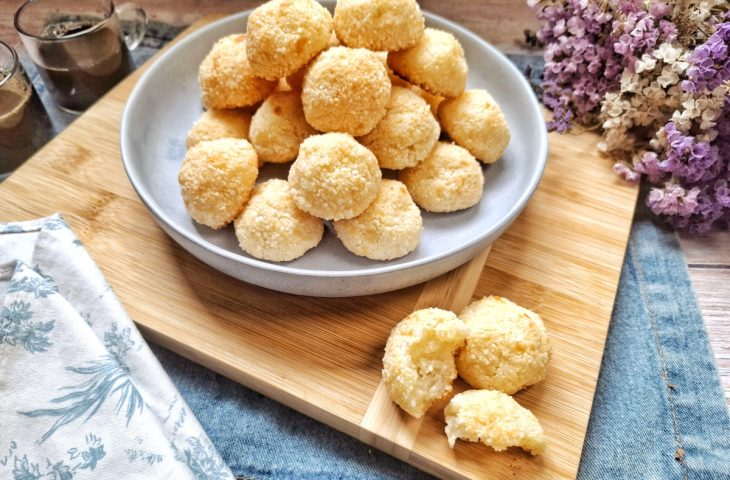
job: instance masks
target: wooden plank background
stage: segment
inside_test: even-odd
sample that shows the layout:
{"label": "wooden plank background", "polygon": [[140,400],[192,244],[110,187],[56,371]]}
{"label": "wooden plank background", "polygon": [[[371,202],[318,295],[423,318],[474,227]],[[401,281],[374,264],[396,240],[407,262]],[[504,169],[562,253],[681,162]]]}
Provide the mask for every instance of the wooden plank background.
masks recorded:
{"label": "wooden plank background", "polygon": [[717,232],[704,238],[690,237],[686,235],[679,236],[681,246],[686,259],[691,279],[701,308],[709,338],[713,349],[722,382],[726,400],[730,408],[730,232]]}

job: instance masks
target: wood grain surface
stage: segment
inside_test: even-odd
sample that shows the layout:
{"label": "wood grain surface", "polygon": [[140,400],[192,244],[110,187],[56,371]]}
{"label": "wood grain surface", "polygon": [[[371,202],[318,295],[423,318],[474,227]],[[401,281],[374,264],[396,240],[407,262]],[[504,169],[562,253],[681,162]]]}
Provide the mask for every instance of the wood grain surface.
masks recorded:
{"label": "wood grain surface", "polygon": [[[390,399],[383,381],[381,380],[360,424],[360,439],[404,460],[408,459],[415,443],[422,421],[404,414]],[[413,310],[432,307],[459,312],[470,303],[490,252],[491,246],[466,264],[424,284]]]}
{"label": "wood grain surface", "polygon": [[691,278],[700,306],[711,345],[714,352],[727,403],[730,409],[730,232],[717,232],[706,237],[692,237],[685,235],[680,235],[680,243],[684,252]]}
{"label": "wood grain surface", "polygon": [[[1,220],[34,218],[60,210],[86,246],[147,338],[351,435],[364,440],[430,472],[452,478],[573,478],[577,470],[637,192],[635,188],[619,180],[596,155],[596,136],[550,136],[550,157],[544,178],[529,205],[510,229],[494,244],[485,269],[478,275],[484,256],[432,283],[382,295],[345,299],[322,299],[292,296],[258,288],[223,275],[193,258],[162,232],[137,197],[124,174],[119,156],[119,122],[126,98],[140,74],[138,70],[0,185]],[[379,386],[383,347],[392,326],[420,305],[440,305],[458,308],[470,298],[475,284],[474,298],[497,293],[541,313],[551,334],[554,354],[546,381],[516,395],[517,400],[538,415],[551,445],[545,456],[532,457],[514,448],[499,454],[481,444],[458,443],[452,451],[445,440],[441,404],[418,423],[384,401]],[[466,387],[458,382],[457,392]]]}
{"label": "wood grain surface", "polygon": [[[475,0],[448,2],[437,0],[420,0],[419,4],[425,9],[456,21],[468,28],[482,35],[503,51],[508,52],[517,52],[524,48],[522,31],[527,28],[534,30],[538,22],[524,0]],[[232,14],[261,5],[261,0],[138,0],[137,4],[145,9],[151,20],[160,21],[177,26],[186,26],[209,14]],[[6,38],[13,46],[21,46],[13,27],[13,14],[25,0],[0,0],[0,39]],[[121,5],[125,1],[117,0],[114,4]],[[75,0],[64,0],[72,4]],[[492,20],[499,18],[498,23]]]}
{"label": "wood grain surface", "polygon": [[[681,246],[686,256],[692,282],[706,321],[706,326],[721,375],[727,400],[730,408],[730,309],[718,310],[712,308],[718,298],[730,298],[730,284],[726,280],[724,270],[730,270],[730,232],[713,234],[706,238],[696,239],[681,236]],[[509,53],[526,53],[531,51],[524,42],[524,29],[537,29],[537,20],[525,1],[521,0],[463,0],[456,2],[445,2],[437,0],[420,0],[422,7],[444,16],[464,25],[488,40],[503,51]],[[220,14],[237,12],[260,5],[261,0],[140,0],[139,4],[144,7],[151,19],[178,26],[188,25],[207,14],[216,13]],[[9,43],[22,51],[19,39],[13,27],[12,16],[24,0],[0,0],[0,39]]]}

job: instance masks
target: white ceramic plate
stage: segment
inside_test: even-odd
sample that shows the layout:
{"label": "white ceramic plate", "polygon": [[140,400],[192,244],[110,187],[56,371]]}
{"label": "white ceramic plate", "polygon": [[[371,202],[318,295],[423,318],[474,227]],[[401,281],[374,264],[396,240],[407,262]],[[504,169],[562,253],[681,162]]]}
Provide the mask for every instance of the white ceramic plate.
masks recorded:
{"label": "white ceramic plate", "polygon": [[[547,155],[547,136],[540,107],[523,75],[496,49],[463,27],[425,11],[426,25],[452,32],[463,45],[469,67],[468,88],[485,88],[492,94],[506,115],[513,138],[501,160],[485,169],[484,195],[479,204],[464,211],[445,214],[423,213],[424,229],[419,247],[407,256],[387,262],[374,261],[348,253],[330,227],[319,246],[293,262],[277,263],[258,260],[241,251],[231,227],[216,231],[195,223],[186,212],[179,190],[177,174],[185,152],[185,136],[202,111],[197,75],[199,65],[216,40],[228,34],[245,31],[249,11],[215,22],[191,34],[160,57],[141,78],[130,96],[123,115],[121,130],[121,150],[125,169],[134,188],[164,230],[182,246],[202,261],[221,271],[250,283],[285,292],[315,296],[355,296],[395,290],[431,279],[466,262],[495,240],[519,214],[533,193],[542,175]],[[262,170],[259,180],[277,176],[285,179],[288,166],[266,165]],[[335,2],[322,2],[331,9]]]}

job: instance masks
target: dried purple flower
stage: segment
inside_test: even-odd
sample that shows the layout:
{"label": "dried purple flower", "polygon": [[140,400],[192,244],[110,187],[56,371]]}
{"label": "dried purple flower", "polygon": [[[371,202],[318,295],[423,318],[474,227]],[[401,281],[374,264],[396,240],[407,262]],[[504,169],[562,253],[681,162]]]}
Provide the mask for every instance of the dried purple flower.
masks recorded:
{"label": "dried purple flower", "polygon": [[599,146],[605,152],[617,152],[631,158],[633,166],[619,160],[613,170],[626,181],[637,182],[643,174],[653,186],[646,200],[652,211],[676,228],[702,235],[714,228],[730,228],[730,13],[714,0],[678,2],[634,0],[605,0],[601,2],[586,0],[529,0],[543,23],[536,37],[546,46],[542,101],[554,112],[548,128],[562,132],[569,131],[574,124],[590,125],[601,119],[603,138]]}
{"label": "dried purple flower", "polygon": [[687,72],[688,80],[683,83],[683,90],[694,93],[713,90],[730,79],[730,21],[719,25],[714,33],[710,36],[706,42],[695,49],[691,58],[691,65]]}

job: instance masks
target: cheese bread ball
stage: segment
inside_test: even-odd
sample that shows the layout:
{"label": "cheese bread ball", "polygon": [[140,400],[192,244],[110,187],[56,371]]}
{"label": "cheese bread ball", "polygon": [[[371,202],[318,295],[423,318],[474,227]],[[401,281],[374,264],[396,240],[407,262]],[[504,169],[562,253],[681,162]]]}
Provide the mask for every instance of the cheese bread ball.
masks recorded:
{"label": "cheese bread ball", "polygon": [[[411,84],[404,79],[399,76],[389,69],[388,72],[389,78],[393,87],[397,87],[410,88],[419,89],[416,87]],[[386,59],[386,65],[387,63],[387,57]]]}
{"label": "cheese bread ball", "polygon": [[286,81],[289,86],[291,90],[301,92],[305,74],[309,64],[302,67],[290,75],[286,77]]}
{"label": "cheese bread ball", "polygon": [[465,308],[459,315],[466,325],[469,332],[466,345],[457,356],[457,364],[460,376],[471,385],[477,388],[499,390],[510,395],[545,378],[548,363],[551,356],[551,348],[546,329],[539,315],[504,298],[496,296],[490,296],[474,302]]}
{"label": "cheese bread ball", "polygon": [[302,210],[321,218],[333,220],[352,218],[362,213],[378,195],[381,179],[381,173],[376,158],[369,150],[358,143],[352,136],[340,132],[309,136],[301,145],[297,158],[290,169],[288,179],[296,203]]}
{"label": "cheese bread ball", "polygon": [[484,178],[481,166],[471,154],[463,148],[456,145],[444,142],[438,142],[434,148],[426,158],[414,167],[401,170],[398,177],[407,187],[414,201],[422,208],[431,212],[450,212],[468,208],[479,202],[483,192]]}
{"label": "cheese bread ball", "polygon": [[319,55],[307,70],[302,87],[302,100],[306,119],[315,129],[326,132],[337,131],[359,136],[369,133],[383,116],[390,97],[391,86],[387,69],[375,53],[364,49],[353,49],[345,47],[333,47]]}
{"label": "cheese bread ball", "polygon": [[323,221],[299,209],[292,198],[287,181],[279,179],[272,179],[256,186],[243,211],[234,222],[236,235],[242,249],[252,256],[260,259],[278,262],[290,261],[302,256],[309,250],[319,244],[324,232]]}
{"label": "cheese bread ball", "polygon": [[250,129],[250,140],[260,160],[273,163],[284,163],[295,159],[298,154],[300,145],[304,139],[317,132],[305,121],[299,92],[287,91],[285,92],[274,92],[266,99],[253,116]]}
{"label": "cheese bread ball", "polygon": [[338,0],[334,12],[334,29],[339,39],[347,46],[357,48],[365,48],[378,51],[392,51],[405,49],[413,46],[424,32],[424,19],[416,0]]}
{"label": "cheese bread ball", "polygon": [[444,101],[444,97],[434,95],[416,86],[412,86],[411,89],[417,92],[429,105],[431,109],[432,114],[437,118],[440,104]]}
{"label": "cheese bread ball", "polygon": [[238,109],[223,110],[219,109],[212,109],[204,112],[198,120],[193,125],[187,136],[186,145],[188,149],[203,141],[215,140],[225,138],[248,139],[251,120],[251,114],[242,110]]}
{"label": "cheese bread ball", "polygon": [[408,88],[416,93],[428,103],[431,109],[432,114],[436,117],[438,116],[438,108],[440,104],[444,99],[443,97],[433,95],[419,87],[410,83],[390,70],[389,71],[389,77],[393,86]]}
{"label": "cheese bread ball", "polygon": [[458,438],[472,442],[481,442],[497,451],[503,451],[509,447],[516,446],[535,455],[543,453],[546,448],[546,440],[541,426],[534,414],[517,403],[512,397],[499,391],[487,390],[471,390],[455,395],[444,410],[446,425],[445,430],[449,444],[453,448]]}
{"label": "cheese bread ball", "polygon": [[274,90],[274,92],[282,92],[291,91],[292,89],[287,82],[285,78],[280,78],[277,83],[277,85]]}
{"label": "cheese bread ball", "polygon": [[199,82],[201,89],[203,107],[207,109],[228,109],[253,105],[264,99],[277,85],[277,81],[268,81],[253,74],[246,53],[246,35],[240,34],[235,34],[224,37],[216,42],[201,64],[199,70]]}
{"label": "cheese bread ball", "polygon": [[386,343],[382,375],[391,399],[410,415],[419,418],[423,416],[433,404],[448,394],[452,389],[452,383],[456,376],[454,357],[455,351],[463,345],[466,331],[462,321],[451,312],[435,308],[428,308],[413,312],[398,324],[392,331]]}
{"label": "cheese bread ball", "polygon": [[420,211],[411,198],[405,186],[400,181],[385,179],[381,181],[379,194],[363,213],[353,218],[332,222],[337,235],[347,249],[352,253],[375,260],[388,260],[401,257],[413,251],[418,245],[423,225]]}
{"label": "cheese bread ball", "polygon": [[438,140],[440,133],[440,126],[432,114],[429,105],[416,93],[408,89],[400,87],[392,87],[390,99],[384,116],[372,131],[358,140],[375,154],[381,167],[391,169],[401,169],[414,166],[429,154]]}
{"label": "cheese bread ball", "polygon": [[332,17],[327,9],[314,0],[272,0],[256,8],[248,18],[246,51],[254,74],[269,80],[273,80],[290,75],[303,66],[328,46],[332,30]]}
{"label": "cheese bread ball", "polygon": [[388,54],[388,66],[411,83],[416,84],[432,94],[445,97],[454,97],[460,95],[465,89],[468,69],[463,49],[458,41],[451,33],[427,27],[414,47]]}
{"label": "cheese bread ball", "polygon": [[227,138],[201,142],[187,151],[180,170],[178,178],[184,203],[192,218],[197,222],[215,229],[221,228],[235,219],[242,210],[253,188],[258,172],[258,161],[255,151],[247,140]]}
{"label": "cheese bread ball", "polygon": [[[286,81],[291,89],[297,91],[301,91],[305,73],[311,62],[303,66],[293,73],[287,76]],[[341,45],[334,32],[331,35],[327,48]]]}
{"label": "cheese bread ball", "polygon": [[493,163],[499,159],[507,147],[510,140],[510,131],[505,117],[500,108],[488,92],[484,90],[478,89],[466,91],[457,97],[445,100],[439,107],[439,118],[444,129],[455,142],[468,150],[478,159],[487,164]]}

